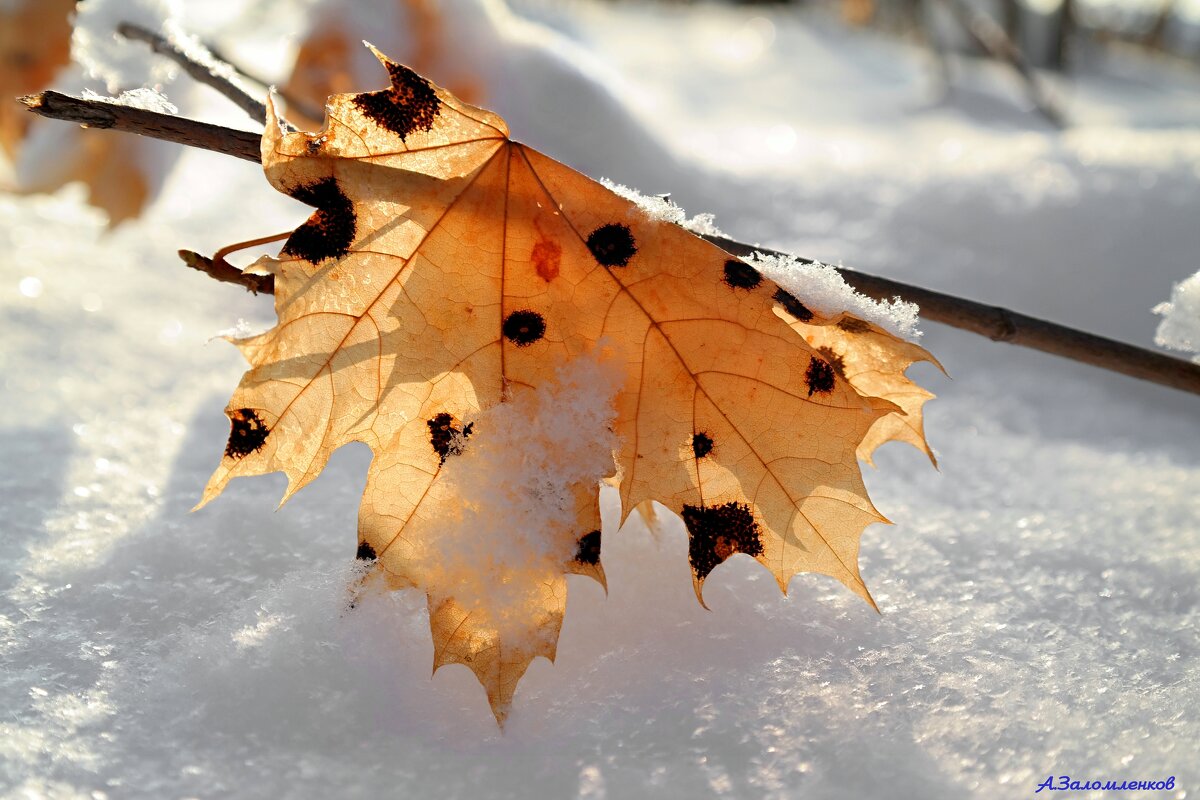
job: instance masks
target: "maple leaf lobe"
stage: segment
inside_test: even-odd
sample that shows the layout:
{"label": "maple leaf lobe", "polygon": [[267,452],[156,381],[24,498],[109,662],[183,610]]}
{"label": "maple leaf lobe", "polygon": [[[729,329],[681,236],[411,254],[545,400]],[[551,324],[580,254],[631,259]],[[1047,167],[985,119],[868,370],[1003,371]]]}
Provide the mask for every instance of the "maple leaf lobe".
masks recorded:
{"label": "maple leaf lobe", "polygon": [[430,443],[433,449],[439,456],[439,465],[444,464],[447,456],[461,454],[465,440],[471,435],[474,423],[469,423],[465,426],[460,428],[451,414],[443,412],[436,415],[426,422],[430,432]]}
{"label": "maple leaf lobe", "polygon": [[511,313],[505,319],[502,326],[502,332],[505,337],[519,347],[527,346],[543,338],[546,330],[546,326],[544,318],[536,312],[529,310],[519,310]]}
{"label": "maple leaf lobe", "polygon": [[814,316],[813,312],[806,307],[796,298],[791,294],[781,288],[773,294],[773,299],[780,303],[786,311],[794,317],[802,322],[808,322],[812,320]]}
{"label": "maple leaf lobe", "polygon": [[415,131],[429,132],[441,109],[441,103],[431,83],[412,70],[401,64],[386,59],[384,63],[393,84],[389,89],[355,95],[352,102],[364,114],[381,127],[400,136],[402,141]]}
{"label": "maple leaf lobe", "polygon": [[601,530],[593,530],[579,539],[574,561],[580,563],[594,566],[599,563],[601,551]]}
{"label": "maple leaf lobe", "polygon": [[629,227],[618,223],[610,223],[596,228],[588,237],[586,245],[600,264],[607,267],[625,267],[637,251],[636,243]]}
{"label": "maple leaf lobe", "polygon": [[692,440],[693,453],[697,459],[706,457],[712,452],[714,445],[712,438],[706,433],[700,432],[693,435]]}
{"label": "maple leaf lobe", "polygon": [[266,424],[254,409],[242,408],[230,413],[231,429],[225,452],[226,457],[238,459],[242,458],[262,448],[270,432]]}
{"label": "maple leaf lobe", "polygon": [[810,361],[805,377],[808,388],[808,393],[810,397],[815,393],[828,394],[832,392],[835,382],[835,375],[833,365],[821,359],[813,357]]}
{"label": "maple leaf lobe", "polygon": [[697,579],[702,580],[718,565],[735,553],[744,553],[751,556],[758,556],[763,554],[762,532],[747,504],[729,502],[721,505],[708,507],[685,504],[682,509],[682,516],[689,534],[689,559]]}
{"label": "maple leaf lobe", "polygon": [[341,189],[336,179],[330,177],[312,183],[291,188],[288,193],[294,198],[318,209],[307,221],[293,232],[282,249],[282,253],[306,260],[315,264],[329,258],[339,258],[349,253],[357,231],[357,216],[352,202]]}
{"label": "maple leaf lobe", "polygon": [[739,260],[732,259],[725,261],[724,270],[724,281],[730,288],[752,290],[762,283],[762,277],[759,271]]}

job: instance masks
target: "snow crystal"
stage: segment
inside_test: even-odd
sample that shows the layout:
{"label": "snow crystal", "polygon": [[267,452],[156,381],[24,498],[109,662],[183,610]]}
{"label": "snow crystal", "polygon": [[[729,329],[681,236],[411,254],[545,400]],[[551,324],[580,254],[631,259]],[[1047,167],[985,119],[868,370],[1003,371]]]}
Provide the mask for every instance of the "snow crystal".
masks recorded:
{"label": "snow crystal", "polygon": [[83,89],[82,96],[84,100],[99,101],[166,114],[178,114],[178,109],[168,101],[166,97],[157,90],[149,88],[139,88],[125,91],[114,97],[105,96],[88,89]]}
{"label": "snow crystal", "polygon": [[1158,327],[1154,341],[1158,346],[1194,353],[1193,360],[1200,364],[1200,271],[1185,280],[1174,286],[1170,300],[1159,304],[1153,308],[1153,312],[1164,317]]}
{"label": "snow crystal", "polygon": [[676,224],[699,235],[726,236],[715,224],[715,215],[711,213],[701,213],[689,218],[683,208],[670,200],[669,195],[644,195],[637,190],[609,180],[601,177],[600,183],[616,194],[634,203],[652,219]]}

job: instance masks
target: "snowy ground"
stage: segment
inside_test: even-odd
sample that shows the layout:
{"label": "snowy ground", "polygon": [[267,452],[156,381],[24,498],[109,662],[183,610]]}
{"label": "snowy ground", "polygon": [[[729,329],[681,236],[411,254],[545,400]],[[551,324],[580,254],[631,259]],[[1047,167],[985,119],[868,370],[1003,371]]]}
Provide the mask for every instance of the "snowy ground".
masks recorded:
{"label": "snowy ground", "polygon": [[[734,558],[707,582],[708,613],[694,603],[682,531],[656,540],[637,528],[604,537],[610,595],[574,577],[557,663],[535,662],[521,685],[505,734],[498,734],[477,681],[459,666],[429,677],[431,650],[423,601],[400,594],[346,611],[346,583],[368,453],[352,447],[337,454],[323,476],[277,513],[280,476],[235,482],[215,504],[189,514],[227,436],[222,408],[243,367],[235,350],[209,337],[242,319],[268,325],[271,303],[185,271],[173,256],[180,246],[203,250],[296,225],[308,212],[269,189],[254,165],[189,151],[147,217],[110,233],[71,189],[51,198],[0,198],[0,517],[0,792],[13,797],[609,797],[1002,798],[1031,796],[1044,778],[1175,780],[1175,790],[1143,795],[1180,798],[1200,794],[1200,414],[1195,398],[926,324],[925,341],[954,379],[924,368],[917,375],[942,396],[928,407],[927,425],[942,471],[901,445],[885,446],[867,480],[877,506],[897,524],[870,528],[863,539],[862,571],[883,612],[877,614],[830,579],[801,575],[785,599],[753,561]],[[1002,72],[977,72],[951,100],[940,99],[922,51],[813,20],[757,11],[524,3],[526,14],[563,35],[546,50],[544,29],[478,26],[472,36],[519,37],[522,50],[494,68],[496,103],[518,137],[598,174],[653,192],[671,191],[689,211],[714,211],[729,234],[993,302],[1150,347],[1158,320],[1149,310],[1197,268],[1200,231],[1200,79],[1153,66],[1109,63],[1065,87],[1077,128],[1060,135],[1014,107],[1021,94]],[[617,141],[586,139],[577,127],[600,107]],[[187,111],[220,120],[216,101],[203,95]]]}

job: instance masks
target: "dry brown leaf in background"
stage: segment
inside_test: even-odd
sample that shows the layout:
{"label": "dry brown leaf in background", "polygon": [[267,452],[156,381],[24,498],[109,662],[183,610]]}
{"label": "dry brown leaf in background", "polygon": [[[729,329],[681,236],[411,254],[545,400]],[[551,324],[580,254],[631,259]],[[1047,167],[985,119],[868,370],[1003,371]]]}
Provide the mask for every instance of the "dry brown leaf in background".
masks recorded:
{"label": "dry brown leaf in background", "polygon": [[33,117],[19,104],[11,99],[47,88],[59,70],[69,63],[73,13],[76,0],[17,0],[0,5],[0,98],[0,145],[10,161],[15,160],[20,144]]}
{"label": "dry brown leaf in background", "polygon": [[141,215],[153,191],[147,172],[148,165],[155,161],[148,152],[152,148],[161,148],[160,143],[127,136],[93,136],[81,130],[72,130],[69,135],[74,140],[68,144],[59,142],[60,158],[45,160],[40,169],[24,169],[20,189],[24,193],[53,192],[69,183],[79,181],[87,188],[87,203],[106,212],[110,226]]}
{"label": "dry brown leaf in background", "polygon": [[[148,173],[160,159],[149,156],[149,151],[159,145],[136,137],[99,137],[83,134],[77,128],[68,132],[59,130],[57,124],[31,115],[21,104],[10,101],[13,97],[37,92],[49,86],[69,63],[75,0],[18,0],[0,6],[0,94],[7,100],[0,103],[0,144],[17,177],[15,190],[22,193],[52,192],[76,180],[86,185],[89,203],[107,213],[110,225],[141,215],[155,187]],[[32,156],[39,136],[52,137],[54,152]]]}
{"label": "dry brown leaf in background", "polygon": [[[235,342],[251,365],[226,410],[233,424],[226,451],[200,502],[207,503],[234,477],[281,471],[289,478],[285,499],[320,474],[333,450],[352,441],[366,442],[374,453],[360,512],[359,553],[395,587],[416,587],[428,594],[437,665],[464,662],[483,683],[498,722],[507,716],[516,684],[533,656],[552,657],[565,607],[565,573],[582,572],[601,580],[598,483],[617,466],[624,514],[657,500],[684,519],[696,596],[714,567],[741,552],[769,568],[782,589],[800,571],[831,575],[871,603],[857,566],[859,540],[865,526],[883,519],[867,497],[856,455],[878,422],[905,410],[901,403],[869,394],[863,371],[881,359],[901,375],[913,353],[898,342],[860,359],[853,348],[892,339],[882,331],[849,336],[845,323],[828,331],[843,363],[788,327],[804,304],[740,261],[675,224],[657,219],[590,179],[509,138],[504,120],[433,85],[408,68],[379,56],[392,80],[387,90],[331,97],[322,132],[286,134],[271,124],[263,140],[263,168],[274,187],[318,209],[263,266],[275,275],[277,327]],[[496,526],[529,543],[525,560],[474,552],[473,531]],[[511,451],[513,473],[480,495],[473,494],[489,473],[469,470]],[[581,408],[572,428],[559,416]]]}

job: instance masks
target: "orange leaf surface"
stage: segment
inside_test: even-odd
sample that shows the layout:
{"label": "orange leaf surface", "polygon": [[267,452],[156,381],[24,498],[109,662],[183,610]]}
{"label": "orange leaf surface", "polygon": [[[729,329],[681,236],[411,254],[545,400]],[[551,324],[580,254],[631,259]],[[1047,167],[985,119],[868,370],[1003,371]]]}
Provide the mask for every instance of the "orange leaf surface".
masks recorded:
{"label": "orange leaf surface", "polygon": [[[751,267],[676,225],[652,217],[608,189],[510,138],[504,120],[455,97],[380,55],[392,81],[387,90],[330,97],[324,131],[286,134],[272,123],[263,139],[263,168],[274,187],[318,209],[262,267],[275,274],[277,327],[235,342],[251,364],[226,410],[233,426],[224,457],[203,493],[206,504],[234,477],[281,471],[289,478],[285,499],[320,474],[333,450],[352,441],[366,442],[374,452],[360,511],[358,553],[393,588],[414,587],[428,594],[436,667],[461,662],[475,671],[501,724],[520,676],[535,656],[553,657],[566,602],[566,573],[585,574],[603,582],[597,489],[615,471],[625,514],[657,500],[684,518],[696,595],[714,567],[740,552],[769,568],[783,590],[799,571],[831,575],[871,602],[856,563],[861,530],[882,518],[868,499],[855,455],[886,438],[905,438],[921,426],[878,427],[892,417],[920,417],[920,403],[906,399],[903,370],[924,352],[846,315],[820,318]],[[516,540],[529,543],[518,558],[504,552]]]}

